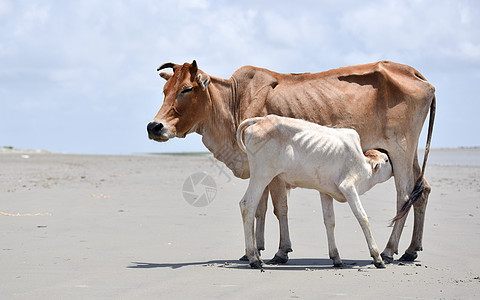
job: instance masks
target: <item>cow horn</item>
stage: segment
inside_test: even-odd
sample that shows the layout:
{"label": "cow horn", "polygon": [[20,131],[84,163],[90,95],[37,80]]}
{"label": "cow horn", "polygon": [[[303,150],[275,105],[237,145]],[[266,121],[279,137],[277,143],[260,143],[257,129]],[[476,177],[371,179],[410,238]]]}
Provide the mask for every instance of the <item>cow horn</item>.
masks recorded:
{"label": "cow horn", "polygon": [[169,62],[167,63],[165,63],[157,68],[157,71],[159,71],[166,68],[173,68],[176,64]]}

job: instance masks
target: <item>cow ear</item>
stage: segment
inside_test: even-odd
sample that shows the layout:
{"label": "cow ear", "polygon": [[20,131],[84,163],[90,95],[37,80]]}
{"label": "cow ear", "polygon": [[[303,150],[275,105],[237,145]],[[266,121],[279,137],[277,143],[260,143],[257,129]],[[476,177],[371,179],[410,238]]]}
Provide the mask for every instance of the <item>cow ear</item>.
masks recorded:
{"label": "cow ear", "polygon": [[199,74],[196,76],[196,80],[199,86],[201,86],[203,90],[206,90],[207,87],[210,82],[210,79],[208,75],[205,75]]}
{"label": "cow ear", "polygon": [[197,73],[198,69],[198,68],[197,64],[195,60],[194,59],[191,65],[189,70],[190,74],[190,81],[193,82]]}
{"label": "cow ear", "polygon": [[159,74],[159,76],[163,78],[168,81],[173,75],[173,73],[171,72],[164,71],[160,71]]}

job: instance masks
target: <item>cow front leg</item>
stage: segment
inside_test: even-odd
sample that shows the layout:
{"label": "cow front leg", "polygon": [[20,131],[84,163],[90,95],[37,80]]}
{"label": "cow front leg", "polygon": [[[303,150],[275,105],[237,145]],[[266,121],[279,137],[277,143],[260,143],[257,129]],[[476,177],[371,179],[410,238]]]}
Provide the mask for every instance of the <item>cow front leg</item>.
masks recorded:
{"label": "cow front leg", "polygon": [[250,180],[249,185],[245,194],[239,204],[241,210],[244,229],[245,247],[246,255],[249,261],[251,268],[262,268],[262,262],[259,255],[256,244],[254,228],[255,214],[262,195],[266,187],[267,183],[263,183],[256,180],[252,177]]}
{"label": "cow front leg", "polygon": [[256,227],[255,234],[256,238],[257,248],[260,254],[260,251],[265,250],[265,221],[268,199],[268,195],[269,191],[268,186],[264,191],[262,195],[258,206],[256,212],[255,216],[256,220]]}
{"label": "cow front leg", "polygon": [[288,260],[288,253],[293,251],[291,247],[291,241],[289,236],[288,219],[287,191],[285,182],[276,176],[272,181],[269,186],[270,191],[274,208],[274,213],[277,218],[279,222],[280,239],[279,244],[279,248],[277,252],[273,258],[267,264],[285,264]]}
{"label": "cow front leg", "polygon": [[326,194],[320,193],[322,209],[323,213],[323,217],[326,230],[329,250],[329,256],[332,260],[335,267],[342,267],[343,265],[342,261],[339,255],[335,240],[334,232],[335,224],[335,218],[333,204],[333,198]]}
{"label": "cow front leg", "polygon": [[347,185],[340,185],[339,187],[351,208],[360,225],[365,237],[370,253],[371,257],[373,258],[375,267],[380,268],[385,268],[385,264],[383,262],[369,226],[369,223],[367,215],[364,210],[359,198],[358,194],[356,190],[353,186]]}

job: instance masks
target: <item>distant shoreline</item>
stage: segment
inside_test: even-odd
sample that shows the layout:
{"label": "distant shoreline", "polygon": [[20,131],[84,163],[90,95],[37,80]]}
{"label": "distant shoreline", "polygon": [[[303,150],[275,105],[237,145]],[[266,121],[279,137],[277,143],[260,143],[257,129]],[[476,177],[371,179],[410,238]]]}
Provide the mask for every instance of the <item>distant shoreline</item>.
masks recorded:
{"label": "distant shoreline", "polygon": [[[474,147],[450,147],[432,148],[428,160],[428,165],[455,166],[480,166],[480,146]],[[166,156],[189,157],[211,157],[213,154],[209,152],[204,152],[200,151],[196,152],[154,152],[142,153],[120,154],[92,154],[70,153],[65,153],[51,152],[39,149],[34,150],[28,149],[18,149],[11,147],[0,147],[0,154],[19,154],[23,155],[42,154],[54,154],[77,155],[86,155],[115,156],[119,155],[124,156]],[[425,149],[418,149],[418,157],[420,164],[423,160]]]}

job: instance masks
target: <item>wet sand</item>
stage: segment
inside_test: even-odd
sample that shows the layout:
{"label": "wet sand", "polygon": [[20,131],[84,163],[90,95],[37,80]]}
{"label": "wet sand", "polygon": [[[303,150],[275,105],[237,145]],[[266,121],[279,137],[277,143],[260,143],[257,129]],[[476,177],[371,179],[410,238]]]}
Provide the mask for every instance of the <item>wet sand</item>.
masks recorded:
{"label": "wet sand", "polygon": [[[250,269],[246,263],[236,260],[243,255],[244,242],[241,218],[238,203],[246,189],[248,181],[234,178],[224,165],[207,156],[106,156],[58,154],[38,152],[4,151],[0,155],[0,288],[2,299],[195,299],[265,297],[273,299],[411,299],[479,299],[480,292],[480,165],[429,164],[426,176],[432,186],[425,225],[423,248],[415,262],[404,264],[395,262],[384,269],[374,269],[363,235],[347,204],[335,203],[337,245],[346,268],[333,268],[329,257],[318,192],[310,190],[296,189],[291,192],[289,200],[289,224],[294,251],[286,265],[265,266],[264,272]],[[384,248],[390,234],[389,221],[394,215],[395,195],[392,179],[361,196],[376,241],[380,249]],[[266,228],[266,251],[261,255],[266,259],[272,258],[278,246],[278,224],[269,204]],[[209,175],[213,182],[205,186],[184,184],[189,176],[200,172]],[[400,255],[409,246],[414,218],[409,215],[400,244]],[[204,207],[194,207],[184,199],[204,193],[211,203]],[[452,153],[462,155],[462,149]]]}

